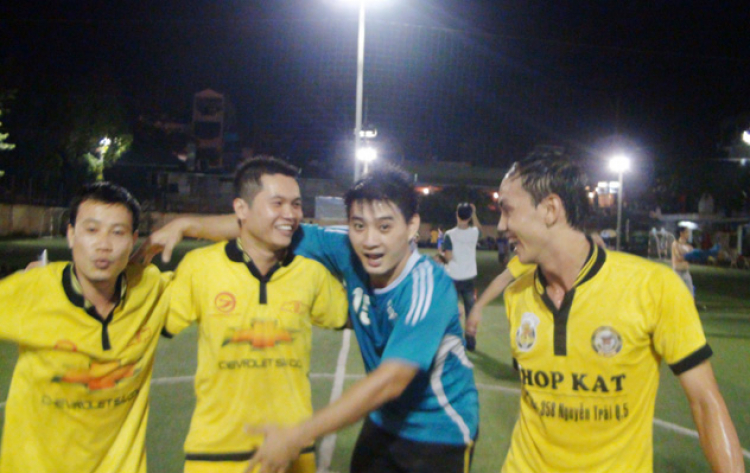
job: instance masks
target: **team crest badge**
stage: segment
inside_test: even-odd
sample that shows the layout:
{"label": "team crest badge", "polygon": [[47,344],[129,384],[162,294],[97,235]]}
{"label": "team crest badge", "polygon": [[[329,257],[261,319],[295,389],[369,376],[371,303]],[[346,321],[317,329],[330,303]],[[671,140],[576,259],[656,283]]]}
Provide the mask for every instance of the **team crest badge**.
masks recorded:
{"label": "team crest badge", "polygon": [[537,327],[540,321],[536,315],[532,313],[527,312],[522,315],[520,325],[516,332],[515,339],[518,350],[522,352],[527,352],[531,350],[535,344],[537,333]]}
{"label": "team crest badge", "polygon": [[622,336],[615,330],[611,327],[603,326],[594,331],[591,341],[592,343],[592,347],[597,354],[606,357],[610,357],[614,356],[620,352],[622,348]]}
{"label": "team crest badge", "polygon": [[228,292],[221,292],[215,297],[214,302],[216,310],[223,313],[229,313],[233,311],[236,305],[236,301],[235,297],[232,293]]}

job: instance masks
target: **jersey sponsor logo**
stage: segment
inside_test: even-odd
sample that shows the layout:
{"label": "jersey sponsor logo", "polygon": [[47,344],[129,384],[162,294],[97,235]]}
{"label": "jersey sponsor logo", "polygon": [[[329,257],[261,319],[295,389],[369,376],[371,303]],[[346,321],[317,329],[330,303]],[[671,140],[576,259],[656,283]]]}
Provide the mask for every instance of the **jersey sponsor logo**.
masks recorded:
{"label": "jersey sponsor logo", "polygon": [[520,373],[521,381],[524,386],[555,390],[562,389],[569,390],[575,392],[610,393],[618,393],[623,391],[624,387],[625,374],[612,375],[613,376],[596,375],[588,373],[565,373],[558,371],[554,371],[536,370],[521,368]]}
{"label": "jersey sponsor logo", "polygon": [[96,400],[74,400],[61,398],[55,399],[45,395],[42,396],[42,405],[51,405],[60,409],[66,409],[77,410],[75,409],[86,410],[113,408],[128,403],[137,397],[140,390],[136,389],[130,393],[108,399]]}
{"label": "jersey sponsor logo", "polygon": [[250,369],[255,368],[293,368],[300,369],[303,367],[301,359],[289,358],[272,358],[250,359],[249,358],[236,360],[222,361],[219,362],[219,369],[224,370]]}
{"label": "jersey sponsor logo", "polygon": [[89,391],[95,391],[113,388],[124,379],[132,377],[140,371],[136,369],[135,363],[122,366],[120,361],[100,362],[96,362],[92,361],[88,370],[70,370],[63,375],[54,377],[52,381],[58,383],[77,384],[81,384],[87,387]]}
{"label": "jersey sponsor logo", "polygon": [[249,344],[255,349],[260,349],[271,348],[282,343],[290,343],[294,340],[292,331],[279,326],[278,321],[274,320],[255,320],[251,322],[250,328],[228,328],[225,334],[222,346],[233,344]]}
{"label": "jersey sponsor logo", "polygon": [[152,339],[153,330],[150,328],[152,327],[145,326],[140,329],[136,334],[129,342],[126,347],[134,346]]}
{"label": "jersey sponsor logo", "polygon": [[310,306],[301,301],[293,300],[291,301],[286,301],[281,304],[280,311],[293,313],[297,314],[304,313],[309,313]]}
{"label": "jersey sponsor logo", "polygon": [[398,314],[393,307],[392,302],[392,300],[388,300],[387,307],[388,318],[389,320],[393,320],[397,318]]}
{"label": "jersey sponsor logo", "polygon": [[618,332],[613,328],[606,325],[595,330],[591,339],[592,346],[595,352],[600,355],[606,357],[610,357],[614,356],[620,352],[622,348],[622,338]]}
{"label": "jersey sponsor logo", "polygon": [[217,294],[214,300],[214,305],[217,311],[224,313],[231,313],[234,309],[236,305],[236,298],[232,293],[228,292],[222,292]]}
{"label": "jersey sponsor logo", "polygon": [[357,287],[352,292],[352,307],[355,313],[357,314],[360,321],[363,325],[368,326],[372,323],[369,317],[370,299],[369,295],[365,294],[363,288]]}
{"label": "jersey sponsor logo", "polygon": [[73,342],[69,340],[58,340],[54,346],[55,350],[75,352],[77,351],[77,345]]}
{"label": "jersey sponsor logo", "polygon": [[518,350],[522,352],[527,352],[531,350],[535,344],[537,335],[537,327],[540,323],[540,319],[535,314],[527,312],[522,315],[520,324],[516,332],[515,339]]}

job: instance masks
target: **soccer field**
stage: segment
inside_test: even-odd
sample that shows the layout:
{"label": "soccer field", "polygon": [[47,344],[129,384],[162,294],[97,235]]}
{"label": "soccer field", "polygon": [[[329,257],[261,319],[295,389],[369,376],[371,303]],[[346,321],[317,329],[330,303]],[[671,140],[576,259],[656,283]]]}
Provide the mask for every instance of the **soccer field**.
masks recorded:
{"label": "soccer field", "polygon": [[[746,468],[750,468],[750,412],[747,401],[750,395],[750,271],[708,267],[694,267],[692,271],[697,290],[697,300],[707,336],[715,354],[712,360],[716,376],[737,428],[744,452]],[[518,408],[519,384],[509,353],[507,326],[502,300],[498,299],[486,312],[479,334],[477,351],[468,355],[474,364],[481,409],[480,435],[472,469],[475,473],[498,473],[505,455]],[[182,448],[194,402],[192,378],[196,365],[197,330],[190,328],[172,340],[163,339],[160,343],[154,374],[148,436],[149,471],[161,473],[182,472]],[[676,379],[667,367],[663,365],[654,426],[655,446],[655,472],[687,472],[710,471],[703,457],[686,400]],[[342,383],[344,388],[363,375],[362,363],[354,335],[315,329],[311,376],[315,406],[320,407],[328,403],[336,386]],[[330,458],[329,471],[348,472],[348,460],[360,425],[356,425],[341,431],[332,442],[318,442],[319,461],[328,464]],[[50,248],[51,259],[64,259],[68,256],[64,243],[58,240],[26,240],[0,243],[0,254],[6,263],[31,259],[44,247]],[[4,419],[4,407],[17,350],[12,344],[0,343],[0,419]],[[494,252],[479,252],[479,291],[483,289],[499,270]],[[181,254],[200,243],[181,245]]]}

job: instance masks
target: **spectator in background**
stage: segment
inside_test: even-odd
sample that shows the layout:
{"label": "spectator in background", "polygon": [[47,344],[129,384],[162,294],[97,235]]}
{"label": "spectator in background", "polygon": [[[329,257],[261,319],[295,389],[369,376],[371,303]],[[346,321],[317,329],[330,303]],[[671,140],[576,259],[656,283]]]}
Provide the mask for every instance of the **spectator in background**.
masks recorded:
{"label": "spectator in background", "polygon": [[688,243],[689,233],[689,229],[683,225],[678,228],[678,238],[673,241],[672,248],[672,268],[683,281],[690,291],[694,298],[694,287],[689,269],[689,262],[686,260],[685,255],[692,251],[693,247]]}
{"label": "spectator in background", "polygon": [[[465,318],[470,314],[475,302],[475,288],[474,283],[477,275],[476,252],[477,243],[480,237],[480,223],[477,217],[475,205],[467,203],[460,203],[456,211],[457,226],[447,231],[444,238],[442,250],[439,254],[442,260],[446,265],[446,270],[453,280],[459,297],[463,303]],[[476,339],[474,335],[465,333],[466,346],[469,351],[474,351],[476,346]]]}

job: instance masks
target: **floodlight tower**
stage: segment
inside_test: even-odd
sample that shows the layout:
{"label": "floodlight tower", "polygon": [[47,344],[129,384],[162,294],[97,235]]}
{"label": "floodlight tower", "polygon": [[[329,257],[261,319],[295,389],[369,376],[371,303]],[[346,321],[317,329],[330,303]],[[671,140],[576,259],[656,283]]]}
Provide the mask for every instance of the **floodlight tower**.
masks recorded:
{"label": "floodlight tower", "polygon": [[624,155],[618,155],[611,158],[609,162],[610,169],[618,173],[618,191],[617,202],[618,206],[617,211],[616,246],[616,250],[620,252],[621,244],[622,214],[623,192],[623,174],[630,169],[630,159]]}

